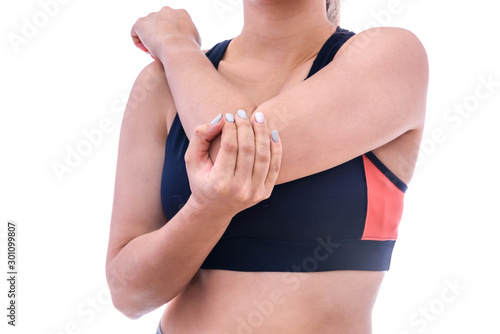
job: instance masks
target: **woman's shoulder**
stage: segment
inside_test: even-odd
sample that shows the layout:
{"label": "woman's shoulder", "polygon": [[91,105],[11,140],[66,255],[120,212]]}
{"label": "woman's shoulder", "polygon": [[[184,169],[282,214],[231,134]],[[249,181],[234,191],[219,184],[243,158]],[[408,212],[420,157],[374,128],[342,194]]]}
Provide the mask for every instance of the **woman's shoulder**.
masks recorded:
{"label": "woman's shoulder", "polygon": [[[166,128],[167,134],[176,114],[176,110],[168,83],[163,65],[160,61],[156,60],[145,66],[142,71],[138,75],[131,92],[128,104],[133,107],[141,107],[135,112],[137,116],[151,119],[155,119],[160,123],[164,123]],[[148,104],[155,107],[149,108],[143,107]]]}
{"label": "woman's shoulder", "polygon": [[351,42],[356,41],[366,44],[371,43],[391,43],[402,44],[406,46],[410,46],[416,48],[421,48],[424,52],[423,46],[421,42],[417,36],[412,32],[404,28],[394,27],[374,27],[357,33],[351,38]]}
{"label": "woman's shoulder", "polygon": [[393,94],[407,97],[406,105],[421,104],[426,100],[429,77],[429,67],[427,55],[423,45],[416,35],[406,29],[387,27],[379,27],[366,30],[358,33],[347,41],[339,51],[337,55],[329,65],[331,75],[324,76],[325,80],[338,80],[338,73],[348,73],[356,81],[356,88],[372,91],[379,91],[384,94]]}
{"label": "woman's shoulder", "polygon": [[417,72],[423,74],[428,71],[428,61],[426,52],[422,43],[414,33],[404,28],[388,27],[376,27],[359,32],[346,42],[344,46],[339,51],[337,59],[347,58],[350,64],[357,63],[361,66],[366,65],[378,71],[386,69],[389,70],[400,64],[405,65],[408,70]]}

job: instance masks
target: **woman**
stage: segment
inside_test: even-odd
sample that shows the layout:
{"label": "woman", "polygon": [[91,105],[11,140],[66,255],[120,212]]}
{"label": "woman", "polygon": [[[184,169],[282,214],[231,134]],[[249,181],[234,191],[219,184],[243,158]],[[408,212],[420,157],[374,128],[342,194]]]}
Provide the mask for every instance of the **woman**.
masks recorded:
{"label": "woman", "polygon": [[416,37],[405,29],[375,28],[356,35],[337,26],[338,0],[325,4],[325,0],[244,0],[245,24],[239,37],[218,44],[205,54],[200,49],[198,34],[186,11],[167,8],[139,20],[131,30],[135,44],[157,59],[138,76],[122,124],[106,272],[115,307],[132,319],[168,303],[157,333],[371,333],[371,313],[384,273],[388,269],[402,211],[404,190],[411,179],[423,129],[428,76],[427,54]]}

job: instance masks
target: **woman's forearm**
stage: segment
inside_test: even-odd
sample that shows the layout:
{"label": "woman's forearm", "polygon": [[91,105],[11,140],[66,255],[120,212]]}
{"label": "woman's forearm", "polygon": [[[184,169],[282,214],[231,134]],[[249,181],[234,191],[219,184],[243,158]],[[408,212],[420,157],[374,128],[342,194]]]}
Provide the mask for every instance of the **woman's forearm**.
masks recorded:
{"label": "woman's forearm", "polygon": [[158,230],[137,237],[126,244],[107,266],[106,272],[115,307],[130,318],[137,318],[165,304],[175,297],[189,282],[198,270],[206,257],[223,234],[232,217],[212,214],[205,212],[201,214],[190,199],[182,209],[166,224]]}
{"label": "woman's forearm", "polygon": [[233,86],[216,71],[213,65],[200,49],[199,45],[191,40],[183,39],[170,39],[166,48],[162,48],[162,52],[160,56],[176,107],[187,136],[190,140],[195,127],[200,124],[207,123],[220,113],[230,113],[234,114],[240,109],[245,110],[249,117],[257,107],[247,96]]}
{"label": "woman's forearm", "polygon": [[361,33],[349,40],[333,61],[310,78],[257,106],[244,94],[234,87],[218,73],[196,43],[181,39],[164,48],[161,58],[182,124],[189,139],[196,124],[205,122],[218,113],[223,112],[235,113],[239,108],[251,113],[259,110],[264,114],[271,129],[278,129],[283,142],[283,158],[278,183],[285,182],[331,168],[384,145],[406,133],[423,127],[428,78],[428,65],[425,50],[414,35],[405,30],[388,28],[382,31]]}

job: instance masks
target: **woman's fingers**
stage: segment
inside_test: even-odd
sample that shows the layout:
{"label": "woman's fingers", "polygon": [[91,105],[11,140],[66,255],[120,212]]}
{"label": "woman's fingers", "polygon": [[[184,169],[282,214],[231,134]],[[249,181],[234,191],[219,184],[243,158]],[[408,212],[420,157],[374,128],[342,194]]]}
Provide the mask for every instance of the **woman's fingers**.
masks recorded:
{"label": "woman's fingers", "polygon": [[224,122],[221,118],[222,114],[218,115],[212,123],[198,126],[195,130],[185,155],[185,161],[187,165],[195,165],[193,166],[198,167],[202,164],[206,163],[209,158],[209,150],[211,142],[213,141],[222,130]]}
{"label": "woman's fingers", "polygon": [[[280,168],[282,147],[277,131],[270,133],[262,113],[258,112],[249,120],[243,111],[239,111],[235,116],[231,114],[220,115],[209,124],[198,126],[192,138],[185,156],[186,164],[192,195],[203,207],[233,215],[269,197],[277,179]],[[210,159],[209,151],[213,142],[222,131],[219,153],[214,162]]]}
{"label": "woman's fingers", "polygon": [[255,112],[252,117],[252,121],[255,138],[255,159],[253,169],[253,179],[254,183],[260,185],[264,184],[269,170],[270,159],[271,157],[270,139],[268,127],[263,114],[260,112]]}
{"label": "woman's fingers", "polygon": [[210,145],[222,130],[220,149],[213,165],[212,176],[226,183],[235,182],[242,186],[247,187],[248,195],[257,194],[263,185],[267,190],[274,186],[278,176],[281,164],[282,148],[277,130],[270,133],[263,113],[255,112],[250,121],[244,110],[239,110],[235,117],[233,114],[219,115],[208,125],[201,125],[196,128],[185,156],[186,163],[198,167],[210,160],[209,153]]}
{"label": "woman's fingers", "polygon": [[237,132],[236,125],[234,122],[234,115],[230,114],[224,115],[225,121],[222,131],[220,147],[216,160],[214,163],[213,173],[218,176],[218,177],[227,181],[233,179],[235,170],[238,150]]}
{"label": "woman's fingers", "polygon": [[252,173],[254,164],[255,150],[255,140],[254,131],[251,124],[248,119],[246,112],[239,109],[235,117],[235,122],[237,129],[237,133],[238,151],[235,172],[235,177],[246,181],[247,184],[252,182]]}
{"label": "woman's fingers", "polygon": [[280,138],[277,130],[273,130],[271,134],[271,158],[269,166],[269,170],[265,181],[265,185],[267,189],[271,189],[275,186],[279,173],[281,165],[282,151],[282,146]]}
{"label": "woman's fingers", "polygon": [[143,51],[149,53],[148,49],[146,48],[142,42],[140,37],[138,31],[140,31],[141,26],[140,25],[142,21],[141,20],[143,19],[140,19],[136,21],[131,30],[131,36],[133,41],[136,46],[137,47]]}
{"label": "woman's fingers", "polygon": [[[184,39],[195,41],[199,45],[201,45],[200,36],[189,14],[184,9],[175,9],[165,6],[160,11],[151,13],[146,16],[141,18],[136,21],[131,30],[131,36],[136,47],[149,54],[156,59],[161,55],[167,39],[174,36],[176,41]],[[171,45],[167,42],[166,46]]]}

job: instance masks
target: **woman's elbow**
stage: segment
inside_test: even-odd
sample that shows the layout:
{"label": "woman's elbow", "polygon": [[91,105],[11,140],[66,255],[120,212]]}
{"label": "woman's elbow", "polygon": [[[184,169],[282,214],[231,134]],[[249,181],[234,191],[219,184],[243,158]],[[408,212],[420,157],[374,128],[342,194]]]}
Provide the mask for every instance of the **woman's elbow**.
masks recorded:
{"label": "woman's elbow", "polygon": [[138,309],[137,306],[128,299],[122,294],[115,294],[111,293],[112,302],[114,307],[120,312],[128,318],[133,320],[138,319],[143,315],[147,313]]}
{"label": "woman's elbow", "polygon": [[157,291],[149,290],[150,291],[145,290],[144,282],[140,282],[136,279],[126,277],[111,266],[106,266],[106,275],[107,281],[110,291],[112,302],[115,308],[127,317],[131,319],[137,319],[165,304],[174,298],[176,293],[172,292],[165,295],[166,291],[160,296]]}
{"label": "woman's elbow", "polygon": [[127,317],[131,319],[137,319],[146,313],[142,308],[140,303],[136,301],[141,299],[138,296],[137,289],[135,288],[132,280],[125,277],[111,266],[112,265],[106,264],[106,277],[113,305],[115,308]]}
{"label": "woman's elbow", "polygon": [[[133,320],[138,319],[147,314],[153,311],[159,307],[165,304],[167,302],[160,302],[156,301],[151,298],[147,298],[142,294],[125,291],[111,293],[111,297],[112,301],[114,307],[124,315],[129,318]],[[174,298],[169,298],[168,302]]]}

